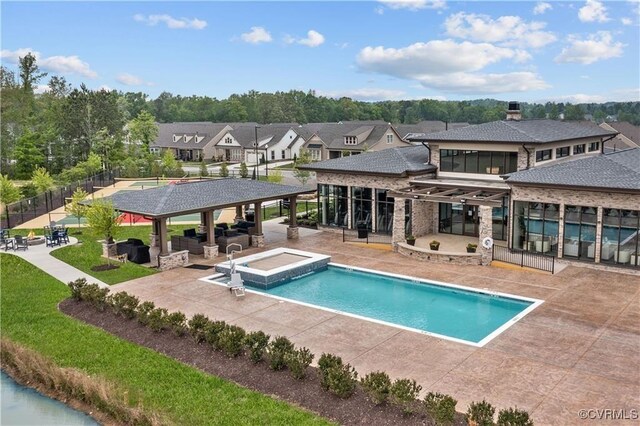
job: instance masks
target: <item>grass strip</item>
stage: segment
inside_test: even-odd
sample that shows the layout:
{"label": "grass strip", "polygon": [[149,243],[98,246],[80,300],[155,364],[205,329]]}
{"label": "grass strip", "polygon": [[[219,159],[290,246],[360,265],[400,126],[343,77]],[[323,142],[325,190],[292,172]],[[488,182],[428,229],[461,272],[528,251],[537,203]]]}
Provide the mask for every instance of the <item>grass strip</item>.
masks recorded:
{"label": "grass strip", "polygon": [[62,314],[57,309],[57,304],[69,296],[70,292],[65,285],[22,259],[11,255],[0,253],[1,273],[0,317],[3,335],[17,343],[35,350],[61,367],[78,369],[92,376],[99,376],[135,397],[149,410],[165,413],[174,423],[196,425],[239,425],[262,424],[284,425],[329,424],[326,420],[281,401],[277,401],[262,394],[242,388],[230,382],[207,374],[150,350],[122,340],[103,331]]}

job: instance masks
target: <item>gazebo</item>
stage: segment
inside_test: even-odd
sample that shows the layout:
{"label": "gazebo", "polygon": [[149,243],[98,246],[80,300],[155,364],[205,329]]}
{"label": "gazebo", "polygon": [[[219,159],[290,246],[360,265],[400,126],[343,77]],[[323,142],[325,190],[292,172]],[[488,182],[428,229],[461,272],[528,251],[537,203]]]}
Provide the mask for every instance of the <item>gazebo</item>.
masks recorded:
{"label": "gazebo", "polygon": [[264,247],[264,236],[262,232],[262,214],[261,207],[264,202],[283,199],[289,199],[289,225],[287,231],[287,238],[292,239],[298,238],[296,198],[299,194],[314,193],[316,189],[276,184],[253,180],[231,178],[171,184],[165,186],[137,191],[121,191],[105,198],[112,201],[115,209],[120,212],[140,215],[152,221],[151,247],[159,247],[158,266],[161,270],[171,269],[188,263],[188,251],[169,252],[167,232],[167,218],[196,213],[201,213],[201,231],[207,235],[207,244],[204,248],[204,257],[209,259],[218,255],[218,247],[215,241],[214,224],[214,211],[232,207],[236,207],[236,219],[242,218],[242,206],[252,204],[255,208],[255,233],[252,237],[252,246]]}

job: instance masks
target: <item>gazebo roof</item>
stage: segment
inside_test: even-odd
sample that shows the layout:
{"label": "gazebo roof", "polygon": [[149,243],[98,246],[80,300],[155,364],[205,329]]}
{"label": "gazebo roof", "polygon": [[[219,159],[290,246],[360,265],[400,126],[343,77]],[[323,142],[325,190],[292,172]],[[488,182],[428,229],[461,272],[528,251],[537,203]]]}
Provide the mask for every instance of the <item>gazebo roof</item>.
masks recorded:
{"label": "gazebo roof", "polygon": [[112,201],[116,210],[123,212],[138,214],[150,217],[168,217],[211,210],[215,210],[233,206],[280,199],[294,196],[305,193],[313,193],[315,189],[296,186],[283,185],[260,181],[234,178],[171,184],[161,187],[137,191],[121,191],[104,198]]}

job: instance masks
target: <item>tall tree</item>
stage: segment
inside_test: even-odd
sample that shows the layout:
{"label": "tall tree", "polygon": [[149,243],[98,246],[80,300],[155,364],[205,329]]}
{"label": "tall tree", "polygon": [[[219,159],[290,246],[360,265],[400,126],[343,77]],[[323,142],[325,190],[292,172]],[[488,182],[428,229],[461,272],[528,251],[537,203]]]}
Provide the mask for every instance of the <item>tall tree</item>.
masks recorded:
{"label": "tall tree", "polygon": [[36,57],[30,52],[25,56],[19,58],[19,72],[22,88],[24,92],[33,93],[35,87],[42,78],[46,77],[47,73],[40,72],[39,68],[36,62]]}
{"label": "tall tree", "polygon": [[129,128],[131,139],[134,141],[141,141],[146,150],[148,150],[149,145],[158,137],[158,127],[156,124],[154,116],[146,110],[144,110],[139,113],[137,117],[129,122]]}
{"label": "tall tree", "polygon": [[42,167],[34,169],[31,180],[36,189],[39,193],[46,192],[54,187],[54,180],[46,169]]}
{"label": "tall tree", "polygon": [[0,201],[4,204],[9,204],[14,202],[20,199],[21,197],[19,188],[9,179],[7,175],[0,174]]}

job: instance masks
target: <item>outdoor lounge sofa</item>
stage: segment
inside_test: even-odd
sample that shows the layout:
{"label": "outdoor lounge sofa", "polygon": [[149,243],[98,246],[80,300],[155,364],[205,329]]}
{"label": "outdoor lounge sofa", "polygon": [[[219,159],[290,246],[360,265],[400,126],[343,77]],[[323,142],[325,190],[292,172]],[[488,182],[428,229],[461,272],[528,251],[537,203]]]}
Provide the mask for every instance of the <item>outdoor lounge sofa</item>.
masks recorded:
{"label": "outdoor lounge sofa", "polygon": [[250,237],[248,234],[240,233],[236,230],[227,230],[223,236],[216,238],[216,242],[218,246],[221,253],[225,253],[228,245],[233,244],[240,244],[244,250],[250,246]]}
{"label": "outdoor lounge sofa", "polygon": [[200,241],[200,239],[195,237],[175,236],[175,235],[171,237],[171,248],[173,251],[188,250],[190,254],[202,255],[204,252],[204,247],[207,243],[205,238],[205,241]]}
{"label": "outdoor lounge sofa", "polygon": [[238,222],[238,223],[231,226],[232,229],[237,229],[239,233],[250,235],[255,235],[256,231],[255,222],[244,221],[242,220]]}
{"label": "outdoor lounge sofa", "polygon": [[140,239],[130,238],[126,241],[120,242],[116,244],[117,255],[122,255],[126,254],[128,261],[139,264],[148,263],[150,262],[149,246],[145,245]]}

